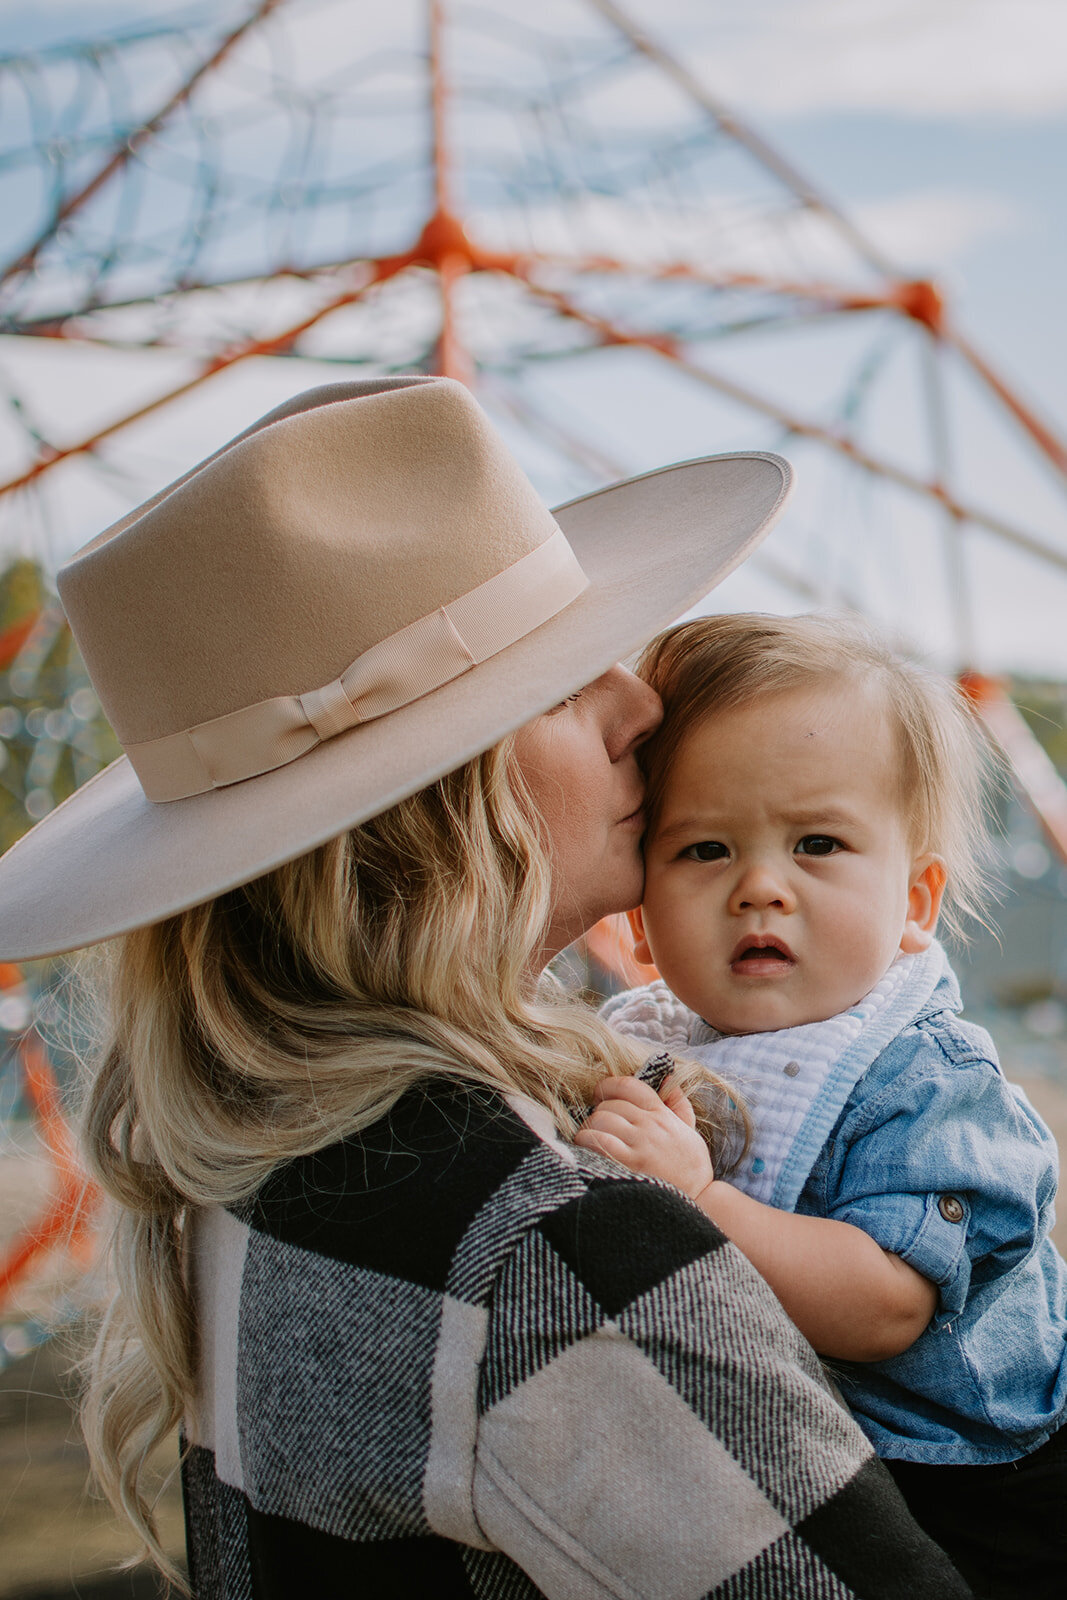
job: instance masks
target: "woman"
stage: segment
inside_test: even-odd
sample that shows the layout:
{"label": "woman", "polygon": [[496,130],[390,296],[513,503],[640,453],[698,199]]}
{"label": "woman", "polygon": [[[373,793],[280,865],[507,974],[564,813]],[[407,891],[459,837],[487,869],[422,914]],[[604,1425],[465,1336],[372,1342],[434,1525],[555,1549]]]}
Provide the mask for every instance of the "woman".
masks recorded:
{"label": "woman", "polygon": [[543,964],[598,917],[639,900],[642,785],[633,752],[660,716],[655,697],[615,663],[743,557],[783,502],[788,469],[759,454],[692,463],[603,491],[549,516],[467,392],[446,380],[395,379],[316,390],[274,414],[75,557],[59,581],[73,629],[126,755],[36,828],[0,863],[0,949],[21,957],[112,938],[108,1042],[88,1098],[85,1143],[93,1173],[120,1205],[116,1259],[121,1292],[99,1340],[86,1426],[102,1483],[153,1548],[142,1464],[150,1446],[182,1419],[192,1589],[200,1599],[302,1595],[657,1596],[962,1595],[964,1586],[916,1527],[762,1279],[683,1198],[568,1144],[600,1077],[637,1066],[628,1046],[538,980]]}

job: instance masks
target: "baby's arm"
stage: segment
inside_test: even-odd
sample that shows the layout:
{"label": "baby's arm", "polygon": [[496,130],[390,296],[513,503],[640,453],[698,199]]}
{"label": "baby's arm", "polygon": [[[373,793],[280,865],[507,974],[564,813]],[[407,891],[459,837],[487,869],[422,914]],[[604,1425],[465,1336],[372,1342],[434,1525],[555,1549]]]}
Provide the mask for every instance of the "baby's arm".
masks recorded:
{"label": "baby's arm", "polygon": [[883,1360],[909,1349],[929,1323],[938,1305],[937,1287],[899,1257],[881,1248],[870,1236],[850,1223],[780,1211],[748,1196],[722,1180],[712,1180],[696,1199],[703,1212],[741,1249],[773,1289],[792,1319],[822,1356],[863,1362]]}
{"label": "baby's arm", "polygon": [[681,1091],[668,1091],[663,1099],[634,1078],[613,1078],[597,1086],[594,1111],[575,1142],[615,1158],[631,1170],[665,1179],[690,1197],[743,1252],[771,1286],[789,1315],[822,1356],[866,1362],[884,1359],[908,1349],[931,1320],[937,1305],[937,1288],[924,1277],[852,1224],[776,1210],[715,1178],[708,1150],[696,1129],[692,1107]]}

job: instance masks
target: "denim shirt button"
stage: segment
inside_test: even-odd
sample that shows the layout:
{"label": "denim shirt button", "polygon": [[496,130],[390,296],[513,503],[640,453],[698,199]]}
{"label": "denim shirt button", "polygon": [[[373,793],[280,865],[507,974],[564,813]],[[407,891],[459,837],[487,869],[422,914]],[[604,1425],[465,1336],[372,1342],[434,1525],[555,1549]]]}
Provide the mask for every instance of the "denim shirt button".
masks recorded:
{"label": "denim shirt button", "polygon": [[957,1224],[963,1220],[964,1214],[964,1207],[961,1201],[954,1195],[942,1195],[938,1202],[938,1208],[943,1218],[950,1223]]}

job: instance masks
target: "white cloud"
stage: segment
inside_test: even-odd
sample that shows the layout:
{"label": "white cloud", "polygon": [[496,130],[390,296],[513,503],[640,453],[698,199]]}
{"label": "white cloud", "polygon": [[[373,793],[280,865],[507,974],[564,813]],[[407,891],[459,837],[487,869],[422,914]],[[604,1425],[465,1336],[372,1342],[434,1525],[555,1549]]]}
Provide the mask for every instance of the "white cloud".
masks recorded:
{"label": "white cloud", "polygon": [[[604,254],[646,266],[682,261],[717,272],[749,272],[787,279],[827,277],[847,284],[857,280],[858,264],[854,250],[821,214],[792,207],[771,214],[731,195],[706,192],[698,209],[674,210],[647,199],[645,203],[598,196],[546,206],[474,214],[470,221],[473,236],[498,249],[532,249],[548,252]],[[947,268],[979,239],[1018,228],[1026,217],[1021,208],[1002,194],[977,190],[935,188],[910,191],[852,208],[854,223],[904,270],[919,272]]]}
{"label": "white cloud", "polygon": [[[619,0],[623,11],[685,61],[717,94],[752,113],[782,115],[849,110],[932,117],[1002,116],[1028,119],[1067,113],[1067,4],[1059,0],[714,0]],[[293,70],[314,72],[336,60],[346,29],[342,16],[359,11],[358,42],[364,54],[392,40],[422,50],[425,20],[419,0],[396,0],[386,9],[362,0],[328,0],[325,5],[292,0],[273,16],[267,34],[296,28],[287,50]],[[605,26],[594,3],[583,0],[543,0],[533,15],[523,0],[483,0],[476,14],[456,5],[446,8],[445,44],[455,64],[482,58],[492,39],[506,51],[534,48],[539,38],[603,37]],[[210,5],[166,0],[41,0],[34,11],[42,37],[98,35],[137,24],[213,18]],[[646,75],[631,115],[644,119],[675,96]],[[29,31],[24,0],[0,0],[0,14],[20,12],[20,34]],[[216,21],[221,30],[242,18],[242,7],[220,6]]]}
{"label": "white cloud", "polygon": [[[712,90],[751,113],[780,115],[853,111],[939,118],[1000,116],[1027,119],[1067,113],[1067,7],[1062,0],[886,0],[757,0],[742,9],[728,8],[718,38],[712,21],[690,45],[689,61]],[[675,7],[669,27],[683,32],[686,7]],[[640,0],[650,31],[657,27],[652,0]]]}
{"label": "white cloud", "polygon": [[[686,67],[713,96],[757,123],[768,117],[862,113],[937,120],[999,118],[1030,121],[1067,115],[1067,4],[1062,0],[781,0],[619,0],[629,17]],[[595,121],[622,129],[659,128],[677,123],[693,105],[676,82],[637,53],[610,75],[590,77],[584,109]],[[566,40],[597,33],[596,0],[559,0],[544,21],[544,33]],[[458,59],[478,53],[476,24],[456,31]],[[492,9],[515,26],[517,0],[498,0]]]}
{"label": "white cloud", "polygon": [[945,189],[931,189],[901,194],[885,200],[853,206],[851,215],[856,224],[893,259],[916,270],[946,267],[963,255],[971,245],[986,237],[1018,230],[1025,222],[1025,211],[1001,193]]}

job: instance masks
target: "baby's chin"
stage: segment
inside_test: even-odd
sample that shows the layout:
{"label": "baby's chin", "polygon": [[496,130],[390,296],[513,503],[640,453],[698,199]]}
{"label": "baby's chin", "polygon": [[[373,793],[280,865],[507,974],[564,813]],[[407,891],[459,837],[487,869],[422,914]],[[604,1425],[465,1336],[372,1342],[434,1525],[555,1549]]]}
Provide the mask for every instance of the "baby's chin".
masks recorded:
{"label": "baby's chin", "polygon": [[784,997],[770,995],[764,998],[754,996],[742,1006],[713,1006],[706,1008],[690,1007],[710,1027],[723,1036],[741,1036],[758,1033],[774,1032],[826,1021],[850,1009],[861,1001],[877,980],[873,980],[867,988],[849,998],[845,996],[824,997],[794,1004],[786,1003]]}

